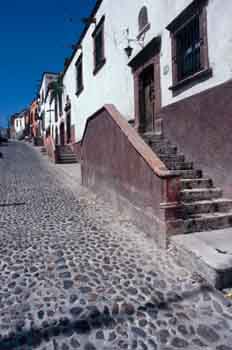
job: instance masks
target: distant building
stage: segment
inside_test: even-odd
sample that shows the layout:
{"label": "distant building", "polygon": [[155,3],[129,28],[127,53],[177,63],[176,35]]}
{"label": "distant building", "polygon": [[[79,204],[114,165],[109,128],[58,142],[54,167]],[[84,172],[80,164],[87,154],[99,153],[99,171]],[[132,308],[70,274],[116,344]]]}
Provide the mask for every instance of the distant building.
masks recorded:
{"label": "distant building", "polygon": [[50,134],[52,133],[52,129],[55,130],[56,125],[55,108],[54,101],[51,101],[50,95],[49,84],[54,81],[58,78],[58,73],[44,72],[41,81],[41,83],[39,91],[38,110],[39,124],[39,131],[40,135],[44,137],[46,134]]}
{"label": "distant building", "polygon": [[28,132],[28,109],[24,109],[24,110],[11,116],[10,121],[11,119],[11,138],[16,139],[23,139]]}

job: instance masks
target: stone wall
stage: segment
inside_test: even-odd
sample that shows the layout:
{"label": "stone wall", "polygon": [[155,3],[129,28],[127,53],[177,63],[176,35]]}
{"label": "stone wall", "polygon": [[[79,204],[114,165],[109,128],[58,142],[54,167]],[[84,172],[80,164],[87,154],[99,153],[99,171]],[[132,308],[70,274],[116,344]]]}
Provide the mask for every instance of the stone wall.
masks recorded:
{"label": "stone wall", "polygon": [[81,142],[76,142],[78,143],[73,143],[72,142],[71,147],[73,151],[77,157],[78,161],[81,161]]}
{"label": "stone wall", "polygon": [[88,119],[82,142],[82,184],[105,196],[106,200],[110,200],[122,212],[129,216],[135,223],[143,228],[149,235],[153,236],[160,245],[164,247],[166,240],[166,230],[165,221],[167,212],[161,208],[161,203],[176,203],[178,195],[178,178],[171,176],[165,166],[121,115],[116,110],[113,106],[107,106]]}

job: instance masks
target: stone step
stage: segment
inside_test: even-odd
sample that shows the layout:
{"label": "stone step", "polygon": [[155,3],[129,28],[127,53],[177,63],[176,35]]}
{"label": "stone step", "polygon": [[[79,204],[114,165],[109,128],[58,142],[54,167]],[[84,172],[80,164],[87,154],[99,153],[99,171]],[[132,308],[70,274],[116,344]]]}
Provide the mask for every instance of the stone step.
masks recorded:
{"label": "stone step", "polygon": [[227,212],[232,211],[232,201],[231,199],[219,198],[219,199],[190,202],[182,203],[182,206],[180,210],[180,214],[183,219],[187,218],[192,215],[197,214],[204,213],[225,212]]}
{"label": "stone step", "polygon": [[60,159],[59,158],[58,163],[63,164],[67,164],[75,163],[79,162],[75,159]]}
{"label": "stone step", "polygon": [[189,233],[205,231],[220,229],[227,228],[232,226],[232,212],[227,212],[229,213],[213,213],[198,215],[191,216],[188,220],[184,220],[184,233]]}
{"label": "stone step", "polygon": [[167,154],[163,153],[165,154],[159,154],[160,159],[164,162],[184,162],[185,160],[185,156],[182,154],[177,154],[173,155]]}
{"label": "stone step", "polygon": [[212,179],[206,178],[202,178],[200,179],[181,179],[181,188],[183,189],[187,189],[204,188],[211,188],[213,187],[213,183]]}
{"label": "stone step", "polygon": [[58,154],[62,155],[63,154],[69,154],[67,155],[72,154],[73,154],[73,151],[71,150],[64,150],[62,151],[58,150]]}
{"label": "stone step", "polygon": [[161,146],[156,145],[152,145],[151,147],[154,152],[159,155],[175,155],[177,154],[177,150],[178,150],[176,146],[170,145],[159,145]]}
{"label": "stone step", "polygon": [[232,213],[231,211],[227,213],[207,213],[203,214],[193,215],[184,220],[185,219],[179,219],[167,221],[167,232],[168,236],[183,234],[187,234],[195,232],[199,232],[227,228],[232,226]]}
{"label": "stone step", "polygon": [[157,134],[153,132],[148,132],[144,133],[140,136],[146,141],[144,142],[151,140],[153,141],[164,140],[165,138],[163,134]]}
{"label": "stone step", "polygon": [[59,158],[76,158],[75,154],[71,153],[70,154],[66,153],[61,153],[63,154],[59,154]]}
{"label": "stone step", "polygon": [[195,179],[202,178],[203,174],[202,170],[198,169],[192,169],[190,170],[181,170],[177,172],[177,173],[181,175],[182,179],[191,179],[189,178]]}
{"label": "stone step", "polygon": [[75,162],[78,160],[75,158],[59,158],[58,161],[63,162]]}
{"label": "stone step", "polygon": [[173,170],[192,170],[193,168],[193,162],[178,161],[174,161],[173,159],[173,161],[169,160],[169,161],[164,162],[168,169]]}
{"label": "stone step", "polygon": [[186,202],[192,201],[209,200],[218,198],[222,196],[222,190],[219,188],[199,188],[201,189],[196,188],[198,189],[193,189],[181,190],[180,193],[180,197],[181,201]]}
{"label": "stone step", "polygon": [[42,154],[46,154],[47,152],[46,147],[41,147],[41,150],[40,150]]}
{"label": "stone step", "polygon": [[59,153],[73,153],[72,149],[68,146],[66,145],[64,146],[57,146],[57,149]]}

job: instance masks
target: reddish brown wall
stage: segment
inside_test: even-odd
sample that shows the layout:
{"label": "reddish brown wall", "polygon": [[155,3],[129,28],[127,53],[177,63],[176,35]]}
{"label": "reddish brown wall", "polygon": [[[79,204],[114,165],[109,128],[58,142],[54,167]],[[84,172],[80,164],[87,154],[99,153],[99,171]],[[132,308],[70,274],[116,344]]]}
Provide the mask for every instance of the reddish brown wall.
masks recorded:
{"label": "reddish brown wall", "polygon": [[166,107],[161,110],[161,117],[163,118],[164,132],[169,139],[177,144],[182,152],[200,168],[214,180],[215,184],[222,187],[227,196],[232,197],[232,81],[206,91]]}
{"label": "reddish brown wall", "polygon": [[[134,221],[157,240],[162,246],[165,239],[165,234],[163,234],[164,211],[160,208],[160,204],[164,201],[164,193],[167,186],[167,181],[157,176],[152,168],[135,148],[129,140],[128,133],[134,131],[127,122],[128,134],[124,133],[110,116],[106,110],[102,110],[100,114],[96,117],[89,119],[82,143],[82,179],[83,185],[90,187],[94,190],[102,193],[121,209],[131,216]],[[150,150],[148,146],[143,145],[148,148],[148,154]],[[139,137],[135,132],[135,137]]]}
{"label": "reddish brown wall", "polygon": [[73,151],[76,155],[78,160],[81,161],[81,142],[76,142],[78,143],[73,143],[72,142],[71,147]]}

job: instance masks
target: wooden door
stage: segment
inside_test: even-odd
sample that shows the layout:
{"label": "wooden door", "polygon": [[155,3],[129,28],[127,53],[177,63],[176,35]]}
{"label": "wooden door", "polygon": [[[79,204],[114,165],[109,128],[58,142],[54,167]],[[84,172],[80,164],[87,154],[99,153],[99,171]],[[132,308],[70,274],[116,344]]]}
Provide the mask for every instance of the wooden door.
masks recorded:
{"label": "wooden door", "polygon": [[71,112],[68,112],[66,116],[66,125],[67,139],[67,143],[70,143],[71,141]]}
{"label": "wooden door", "polygon": [[65,136],[64,123],[61,123],[60,126],[60,145],[62,145],[62,147],[65,143]]}
{"label": "wooden door", "polygon": [[140,121],[141,127],[145,133],[153,130],[154,128],[154,69],[153,65],[151,65],[141,74],[140,91]]}

